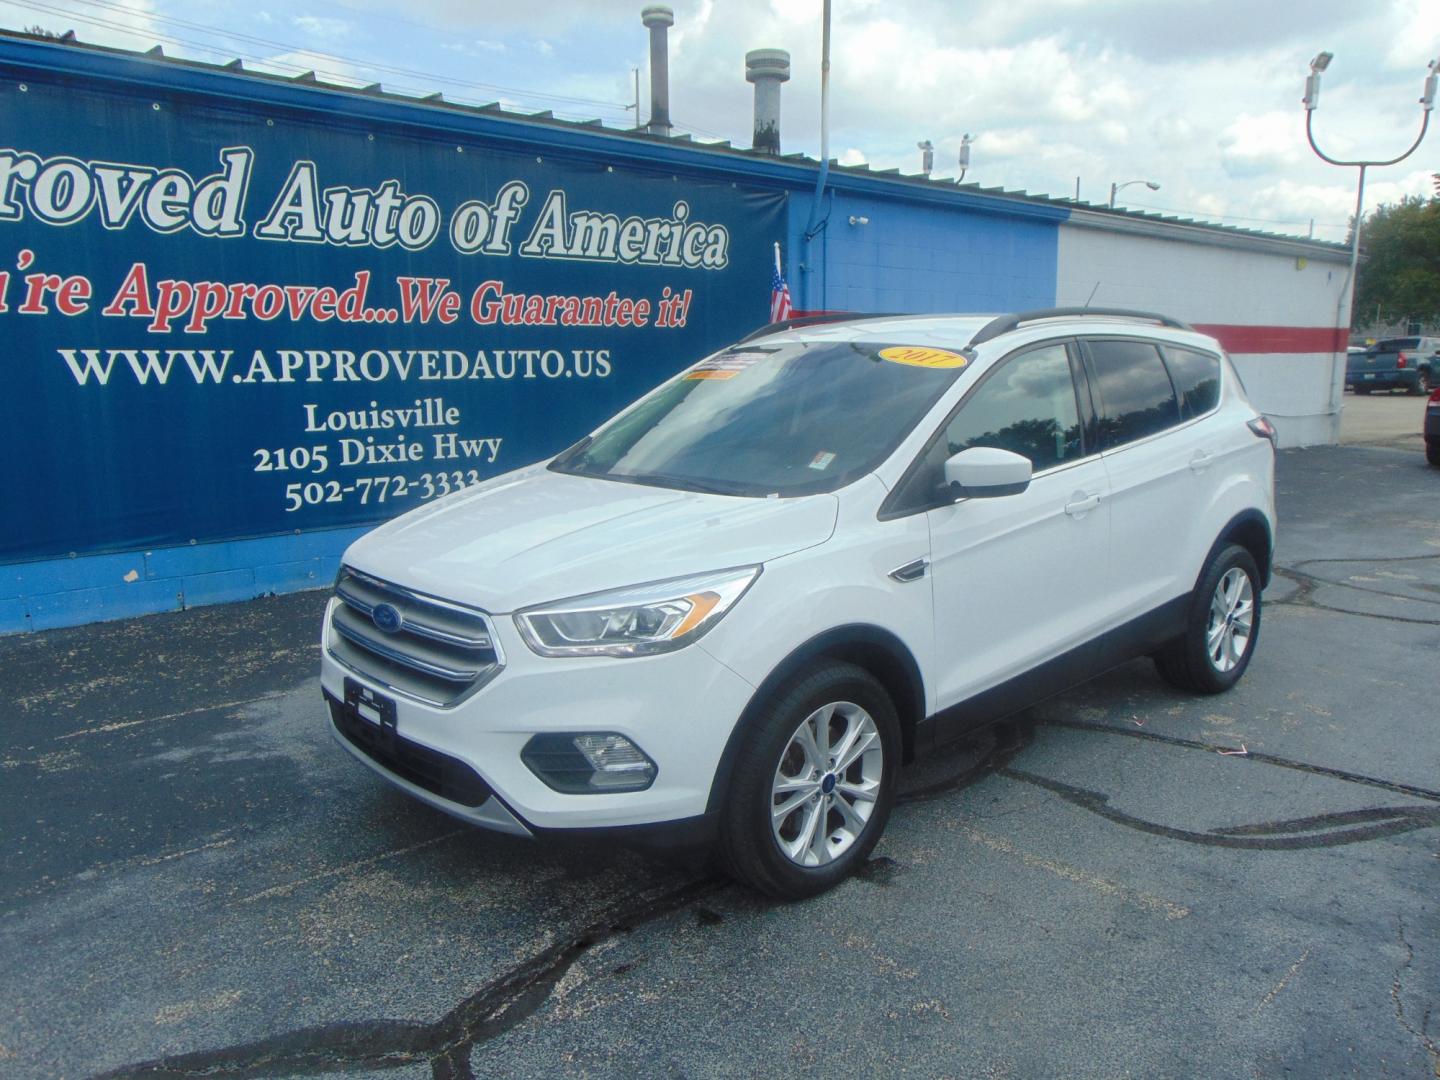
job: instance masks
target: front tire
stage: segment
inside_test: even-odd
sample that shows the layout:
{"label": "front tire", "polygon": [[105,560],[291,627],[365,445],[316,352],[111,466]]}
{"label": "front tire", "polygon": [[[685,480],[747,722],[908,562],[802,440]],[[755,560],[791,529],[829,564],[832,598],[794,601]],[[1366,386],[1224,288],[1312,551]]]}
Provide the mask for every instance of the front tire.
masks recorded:
{"label": "front tire", "polygon": [[722,813],[718,851],[728,873],[762,892],[785,900],[815,896],[839,883],[867,859],[884,829],[893,803],[901,744],[896,708],[881,684],[863,668],[839,661],[823,660],[781,687],[754,717],[735,764],[730,791]]}
{"label": "front tire", "polygon": [[1426,455],[1428,463],[1433,466],[1440,466],[1440,442],[1427,442],[1426,447]]}
{"label": "front tire", "polygon": [[1179,689],[1211,695],[1228,690],[1242,677],[1255,651],[1261,620],[1260,578],[1256,562],[1247,549],[1231,543],[1216,553],[1200,578],[1191,600],[1185,633],[1156,654],[1155,661],[1161,676]]}

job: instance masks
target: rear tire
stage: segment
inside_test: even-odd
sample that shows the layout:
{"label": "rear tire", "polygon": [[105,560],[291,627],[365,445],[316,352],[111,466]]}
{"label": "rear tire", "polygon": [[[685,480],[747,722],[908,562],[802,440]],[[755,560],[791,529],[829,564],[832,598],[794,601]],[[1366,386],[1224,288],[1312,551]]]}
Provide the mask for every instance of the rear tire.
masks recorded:
{"label": "rear tire", "polygon": [[1416,382],[1409,392],[1413,395],[1428,395],[1431,387],[1429,373],[1422,368],[1417,374]]}
{"label": "rear tire", "polygon": [[1368,395],[1371,391],[1371,387],[1356,385],[1354,388],[1354,393],[1358,395]]}
{"label": "rear tire", "polygon": [[1248,549],[1229,543],[1214,555],[1192,594],[1185,633],[1154,655],[1160,675],[1179,689],[1212,695],[1228,690],[1244,675],[1258,642],[1261,618],[1260,583],[1258,568]]}
{"label": "rear tire", "polygon": [[737,758],[721,820],[717,854],[730,875],[771,896],[791,900],[817,895],[842,881],[868,858],[885,827],[894,799],[901,744],[897,712],[883,686],[866,670],[848,663],[823,659],[781,687],[753,718]]}
{"label": "rear tire", "polygon": [[1426,448],[1426,458],[1430,465],[1435,466],[1440,466],[1440,443],[1427,443]]}

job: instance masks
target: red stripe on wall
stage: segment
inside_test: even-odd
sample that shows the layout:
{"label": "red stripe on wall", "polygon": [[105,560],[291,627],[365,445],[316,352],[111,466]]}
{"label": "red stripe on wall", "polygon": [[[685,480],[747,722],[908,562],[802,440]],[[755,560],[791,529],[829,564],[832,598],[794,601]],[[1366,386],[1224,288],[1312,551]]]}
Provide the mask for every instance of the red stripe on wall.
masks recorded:
{"label": "red stripe on wall", "polygon": [[1348,331],[1327,327],[1261,326],[1197,323],[1193,325],[1197,331],[1216,338],[1228,352],[1241,354],[1312,353],[1344,352],[1348,344]]}

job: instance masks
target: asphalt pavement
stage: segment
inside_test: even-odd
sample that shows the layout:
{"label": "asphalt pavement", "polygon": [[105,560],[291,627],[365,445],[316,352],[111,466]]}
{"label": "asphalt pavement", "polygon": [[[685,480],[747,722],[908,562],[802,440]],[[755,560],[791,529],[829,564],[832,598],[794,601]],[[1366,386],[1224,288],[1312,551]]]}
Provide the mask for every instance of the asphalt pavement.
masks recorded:
{"label": "asphalt pavement", "polygon": [[1407,450],[1424,455],[1423,427],[1427,401],[1425,397],[1401,392],[1392,391],[1359,395],[1348,391],[1343,397],[1341,444],[1360,445]]}
{"label": "asphalt pavement", "polygon": [[9,700],[0,728],[0,1073],[6,1077],[743,1077],[781,1075],[960,1077],[1440,1077],[1440,474],[1412,450],[1348,446],[1281,453],[1279,556],[1254,663],[1238,688],[1214,699],[1179,695],[1138,661],[904,773],[905,797],[864,873],[812,902],[775,904],[723,880],[597,844],[532,842],[471,830],[394,792],[331,743],[316,677],[321,594],[310,593],[0,640],[0,682]]}

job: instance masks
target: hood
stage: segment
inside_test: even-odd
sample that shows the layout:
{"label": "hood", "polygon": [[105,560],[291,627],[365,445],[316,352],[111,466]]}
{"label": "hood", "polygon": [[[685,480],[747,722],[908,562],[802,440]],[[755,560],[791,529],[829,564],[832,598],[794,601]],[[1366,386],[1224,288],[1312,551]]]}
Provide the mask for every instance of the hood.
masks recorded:
{"label": "hood", "polygon": [[770,560],[826,541],[833,532],[839,503],[833,494],[790,499],[745,498],[704,494],[554,473],[539,465],[508,474],[407,513],[363,536],[346,552],[345,563],[382,579],[497,614],[576,595]]}

